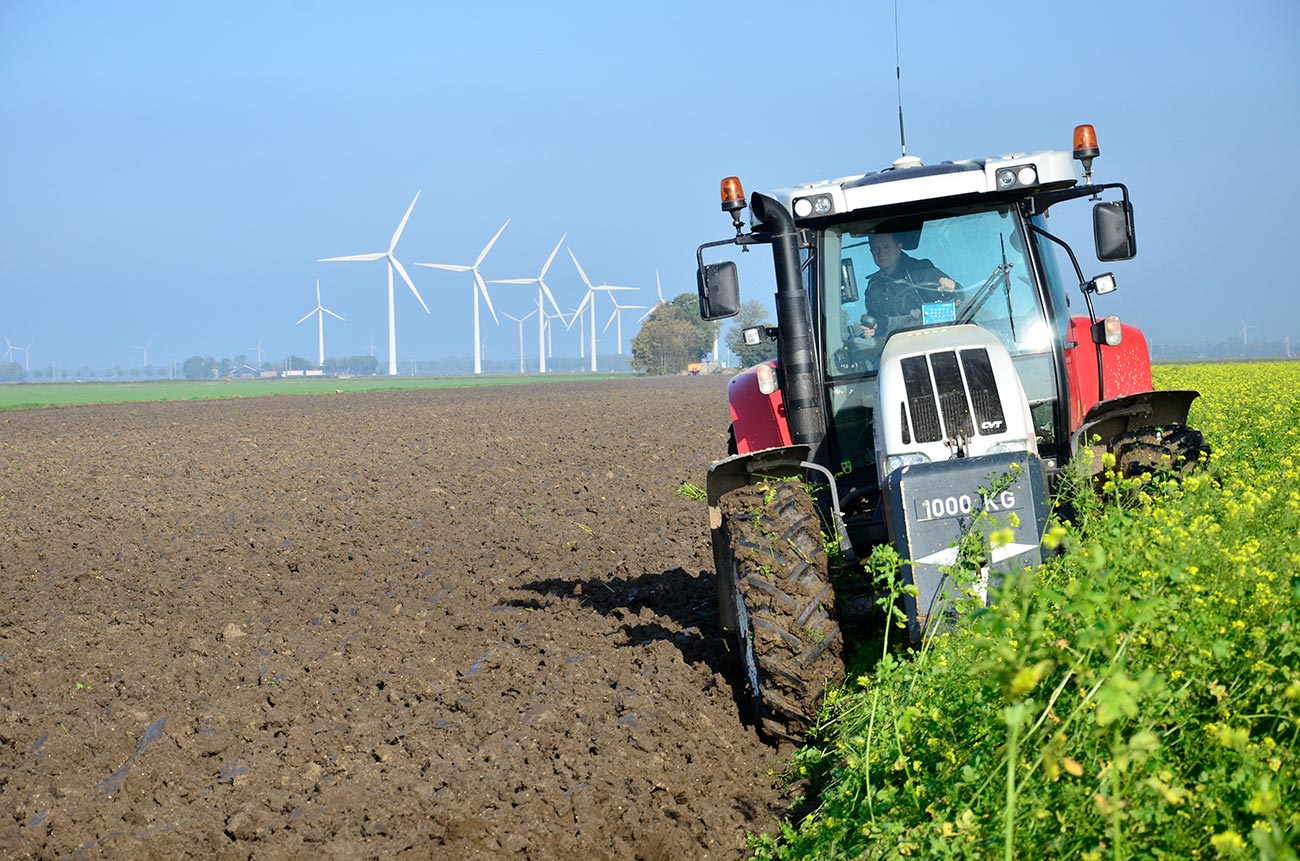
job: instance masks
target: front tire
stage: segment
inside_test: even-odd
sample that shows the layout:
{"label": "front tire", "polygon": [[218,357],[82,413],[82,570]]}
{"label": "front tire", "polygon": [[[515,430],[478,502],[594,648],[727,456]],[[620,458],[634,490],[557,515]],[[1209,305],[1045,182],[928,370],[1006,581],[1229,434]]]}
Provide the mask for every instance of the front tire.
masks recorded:
{"label": "front tire", "polygon": [[827,683],[843,676],[842,637],[835,615],[835,598],[817,510],[805,487],[797,482],[774,482],[747,486],[726,494],[720,501],[729,570],[721,572],[736,609],[736,639],[758,730],[767,738],[800,741],[817,716]]}
{"label": "front tire", "polygon": [[1161,428],[1144,428],[1117,435],[1111,447],[1115,454],[1117,472],[1124,477],[1134,477],[1142,474],[1165,472],[1181,477],[1197,467],[1200,463],[1202,453],[1208,455],[1210,450],[1199,430],[1179,425]]}

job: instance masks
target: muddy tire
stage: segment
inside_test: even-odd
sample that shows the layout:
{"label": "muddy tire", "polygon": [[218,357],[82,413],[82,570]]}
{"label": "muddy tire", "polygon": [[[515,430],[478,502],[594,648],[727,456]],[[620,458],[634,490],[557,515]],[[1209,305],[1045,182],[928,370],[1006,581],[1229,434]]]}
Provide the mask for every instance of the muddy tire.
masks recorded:
{"label": "muddy tire", "polygon": [[1210,450],[1199,431],[1183,426],[1172,426],[1164,428],[1145,428],[1121,434],[1116,437],[1111,446],[1116,458],[1116,469],[1123,477],[1132,477],[1149,473],[1168,473],[1179,476],[1185,475],[1199,465],[1202,452],[1208,455]]}
{"label": "muddy tire", "polygon": [[757,728],[767,738],[800,741],[819,711],[826,685],[843,676],[842,637],[835,615],[835,598],[818,513],[804,486],[795,482],[774,482],[769,485],[752,485],[733,491],[722,498],[723,530],[730,570],[718,572],[731,592],[736,609],[736,640]]}

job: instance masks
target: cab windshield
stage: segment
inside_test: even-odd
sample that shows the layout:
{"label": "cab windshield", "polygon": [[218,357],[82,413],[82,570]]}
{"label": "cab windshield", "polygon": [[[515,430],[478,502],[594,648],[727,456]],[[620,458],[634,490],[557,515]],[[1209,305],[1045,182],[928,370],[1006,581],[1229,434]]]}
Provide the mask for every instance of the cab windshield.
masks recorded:
{"label": "cab windshield", "polygon": [[1011,206],[907,219],[867,220],[836,225],[822,232],[815,280],[823,290],[820,300],[829,397],[843,470],[853,472],[872,463],[871,404],[881,351],[892,333],[907,329],[965,322],[977,324],[999,338],[1010,353],[1025,386],[1040,438],[1052,439],[1056,380],[1051,356],[1053,333],[1048,324],[1019,219]]}

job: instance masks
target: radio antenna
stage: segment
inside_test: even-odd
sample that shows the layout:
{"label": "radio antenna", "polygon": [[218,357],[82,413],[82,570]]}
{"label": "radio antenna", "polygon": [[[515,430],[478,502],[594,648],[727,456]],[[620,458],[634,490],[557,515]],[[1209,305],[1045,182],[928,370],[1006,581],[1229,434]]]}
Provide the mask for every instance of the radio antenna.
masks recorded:
{"label": "radio antenna", "polygon": [[898,100],[899,125],[902,156],[907,156],[906,149],[901,88],[901,60],[899,46],[898,0],[894,0],[894,17],[896,60],[896,76]]}

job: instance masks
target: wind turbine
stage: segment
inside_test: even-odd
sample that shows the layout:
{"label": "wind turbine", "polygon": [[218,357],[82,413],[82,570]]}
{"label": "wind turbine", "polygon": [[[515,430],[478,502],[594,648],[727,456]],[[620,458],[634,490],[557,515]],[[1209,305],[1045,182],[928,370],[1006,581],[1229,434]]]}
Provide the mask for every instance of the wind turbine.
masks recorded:
{"label": "wind turbine", "polygon": [[1241,325],[1240,335],[1242,339],[1243,347],[1243,353],[1247,347],[1247,334],[1248,330],[1256,327],[1252,325],[1248,326],[1242,318],[1241,322],[1242,326]]}
{"label": "wind turbine", "polygon": [[24,354],[24,371],[30,371],[30,351],[31,343],[24,347],[11,343],[6,336],[5,341],[6,346],[5,357],[5,362],[14,362],[14,357],[13,355],[15,351],[22,351]]}
{"label": "wind turbine", "polygon": [[342,321],[346,319],[336,313],[322,306],[320,295],[319,279],[316,279],[316,307],[301,318],[296,324],[300,324],[314,315],[318,315],[319,359],[319,364],[323,369],[325,356],[323,333],[323,314],[328,314]]}
{"label": "wind turbine", "polygon": [[142,367],[148,369],[148,349],[152,341],[147,341],[145,345],[141,346],[133,346],[133,349],[142,350]]}
{"label": "wind turbine", "polygon": [[257,352],[257,366],[256,371],[260,374],[262,370],[263,354],[263,339],[260,337],[256,345],[246,349]]}
{"label": "wind turbine", "polygon": [[[519,330],[518,335],[519,339],[520,369],[520,374],[525,373],[524,365],[523,340],[523,326],[524,322],[535,314],[539,313],[540,308],[532,311],[528,314],[521,318],[502,312],[505,316],[518,324]],[[542,369],[544,372],[544,365]]]}
{"label": "wind turbine", "polygon": [[656,285],[658,298],[657,302],[650,307],[646,314],[639,318],[637,322],[641,323],[651,316],[660,306],[666,304],[663,296],[659,272],[656,268]]}
{"label": "wind turbine", "polygon": [[538,297],[539,363],[539,373],[545,373],[547,351],[545,345],[549,331],[551,317],[545,314],[544,309],[543,298],[547,298],[563,323],[564,317],[553,295],[546,284],[544,278],[561,246],[567,237],[567,231],[561,238],[547,259],[537,277],[526,279],[508,279],[494,280],[489,283],[518,284],[522,285],[538,283]]}
{"label": "wind turbine", "polygon": [[474,300],[473,332],[474,346],[474,374],[481,374],[482,350],[480,327],[479,297],[480,293],[495,321],[499,326],[499,320],[493,307],[483,277],[479,271],[479,267],[499,237],[511,221],[508,219],[481,251],[472,265],[454,264],[418,263],[414,265],[457,272],[472,272],[475,287]]}
{"label": "wind turbine", "polygon": [[636,305],[623,305],[618,302],[615,296],[612,293],[608,296],[614,305],[614,309],[610,317],[605,326],[602,330],[602,334],[608,331],[611,324],[617,323],[616,329],[617,341],[617,349],[618,355],[622,355],[622,347],[623,339],[621,327],[621,315],[624,310],[640,310],[646,308],[646,306]]}
{"label": "wind turbine", "polygon": [[597,371],[596,327],[596,319],[595,296],[597,291],[614,291],[633,290],[637,288],[609,285],[593,286],[571,249],[567,249],[582,280],[587,287],[587,292],[575,312],[574,319],[585,312],[590,322],[590,367],[592,372]]}
{"label": "wind turbine", "polygon": [[393,280],[393,271],[396,270],[427,313],[431,313],[400,261],[394,255],[395,248],[421,192],[417,192],[392,236],[387,251],[328,258],[322,258],[317,262],[362,261],[370,261],[386,259],[387,267],[389,375],[397,375],[397,352],[395,334],[395,318]]}

